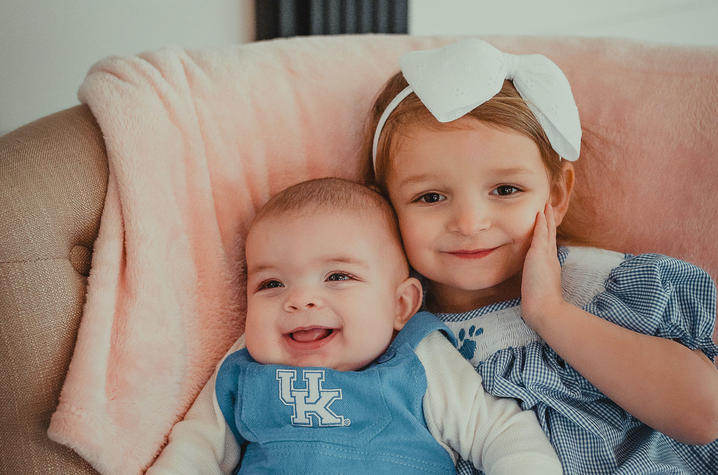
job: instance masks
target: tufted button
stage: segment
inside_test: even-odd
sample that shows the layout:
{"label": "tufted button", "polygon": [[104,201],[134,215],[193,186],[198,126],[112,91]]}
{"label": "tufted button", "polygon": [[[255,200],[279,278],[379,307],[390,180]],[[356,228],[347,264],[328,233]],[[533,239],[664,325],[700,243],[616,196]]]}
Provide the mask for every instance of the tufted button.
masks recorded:
{"label": "tufted button", "polygon": [[74,269],[81,275],[88,276],[90,271],[91,264],[92,250],[82,245],[74,245],[70,251],[69,256],[69,260]]}

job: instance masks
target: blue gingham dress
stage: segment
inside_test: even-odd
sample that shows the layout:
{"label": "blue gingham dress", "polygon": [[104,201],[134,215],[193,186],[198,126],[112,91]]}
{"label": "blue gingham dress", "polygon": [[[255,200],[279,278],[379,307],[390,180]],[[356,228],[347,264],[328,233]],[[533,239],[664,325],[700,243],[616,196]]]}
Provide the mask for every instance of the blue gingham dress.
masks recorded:
{"label": "blue gingham dress", "polygon": [[[460,353],[473,364],[482,377],[485,390],[498,397],[517,398],[524,409],[533,409],[562,462],[564,472],[570,474],[718,474],[718,440],[708,445],[693,446],[680,443],[648,427],[615,404],[563,360],[521,320],[519,298],[458,314],[437,314],[457,336]],[[711,278],[699,268],[678,259],[652,254],[632,256],[594,248],[563,247],[558,250],[562,269],[562,287],[566,299],[593,314],[637,332],[676,340],[691,349],[701,349],[711,361],[718,353],[712,338],[716,315],[716,290]],[[476,473],[469,462],[462,461],[457,464],[457,473]]]}

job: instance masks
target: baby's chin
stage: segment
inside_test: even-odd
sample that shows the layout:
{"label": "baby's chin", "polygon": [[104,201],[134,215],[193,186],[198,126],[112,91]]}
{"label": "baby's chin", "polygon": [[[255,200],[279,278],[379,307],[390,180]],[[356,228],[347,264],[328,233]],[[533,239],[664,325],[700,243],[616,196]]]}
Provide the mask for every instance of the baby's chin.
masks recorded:
{"label": "baby's chin", "polygon": [[303,358],[296,360],[290,360],[278,364],[297,367],[312,367],[325,368],[340,371],[353,371],[358,370],[365,366],[365,364],[352,363],[348,362],[341,362],[331,361],[321,358]]}
{"label": "baby's chin", "polygon": [[278,358],[262,360],[253,357],[258,363],[275,365],[280,366],[285,366],[305,368],[325,368],[340,371],[355,371],[360,370],[369,364],[365,362],[339,362],[325,358],[320,357],[316,355],[307,355],[309,356],[298,358]]}

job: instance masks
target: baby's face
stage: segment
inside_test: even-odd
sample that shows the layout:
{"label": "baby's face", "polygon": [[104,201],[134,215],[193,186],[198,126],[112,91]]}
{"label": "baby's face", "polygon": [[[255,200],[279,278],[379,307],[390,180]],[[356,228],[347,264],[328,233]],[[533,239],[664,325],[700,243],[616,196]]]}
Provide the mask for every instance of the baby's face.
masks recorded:
{"label": "baby's face", "polygon": [[344,371],[360,369],[382,354],[390,342],[394,332],[403,326],[397,322],[396,289],[406,277],[406,265],[399,247],[381,219],[371,212],[321,211],[315,213],[293,214],[263,218],[252,226],[246,244],[248,279],[247,287],[248,307],[246,326],[246,343],[251,356],[260,363],[296,366],[322,366]]}

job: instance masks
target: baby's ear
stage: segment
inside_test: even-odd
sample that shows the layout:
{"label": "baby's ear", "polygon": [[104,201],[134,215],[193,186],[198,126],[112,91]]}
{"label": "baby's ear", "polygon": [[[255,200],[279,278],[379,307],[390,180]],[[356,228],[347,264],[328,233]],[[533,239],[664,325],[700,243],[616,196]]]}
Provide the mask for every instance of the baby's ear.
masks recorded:
{"label": "baby's ear", "polygon": [[422,300],[422,285],[415,277],[410,277],[405,280],[397,287],[396,296],[396,304],[394,324],[394,329],[397,331],[401,330],[408,321],[420,308]]}
{"label": "baby's ear", "polygon": [[573,164],[566,160],[562,160],[561,176],[551,185],[551,191],[550,204],[553,210],[557,226],[561,223],[568,210],[570,200],[574,185],[575,175]]}

